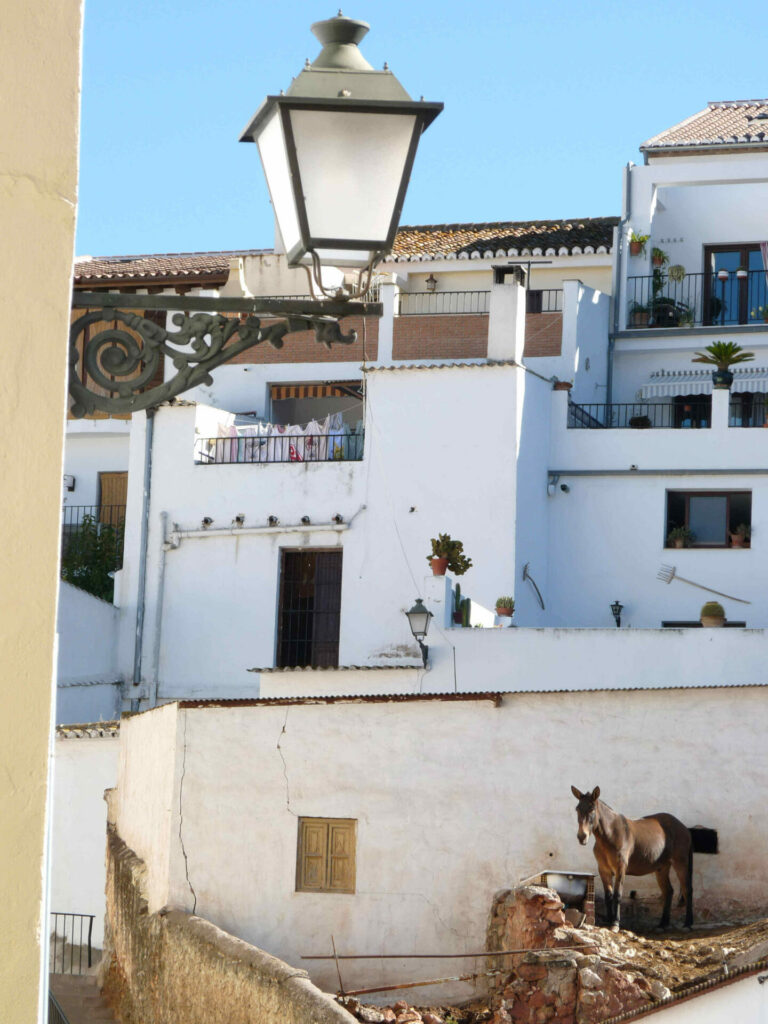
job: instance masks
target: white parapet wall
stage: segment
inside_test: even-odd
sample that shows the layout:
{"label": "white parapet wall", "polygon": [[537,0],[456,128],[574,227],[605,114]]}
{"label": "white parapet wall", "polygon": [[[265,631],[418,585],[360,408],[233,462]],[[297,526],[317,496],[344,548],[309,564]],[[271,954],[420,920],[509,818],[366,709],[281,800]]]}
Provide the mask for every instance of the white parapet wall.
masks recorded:
{"label": "white parapet wall", "polygon": [[114,606],[64,581],[60,581],[57,628],[59,637],[57,671],[57,723],[79,723],[113,719],[118,711],[120,699],[117,666],[117,647],[118,611]]}
{"label": "white parapet wall", "polygon": [[[489,695],[338,702],[205,707],[171,705],[124,721],[115,821],[119,835],[147,864],[151,912],[167,904],[196,912],[226,930],[295,965],[308,967],[315,983],[335,991],[338,982],[333,961],[302,961],[302,955],[331,954],[331,935],[340,953],[464,953],[483,949],[492,895],[546,868],[595,871],[592,851],[577,844],[572,783],[583,790],[598,785],[611,806],[633,818],[664,809],[690,825],[703,824],[719,832],[720,854],[695,858],[694,897],[696,920],[765,913],[768,866],[754,853],[768,842],[768,824],[754,812],[756,797],[768,784],[764,737],[768,719],[763,688]],[[353,819],[356,824],[354,893],[296,891],[299,818]],[[454,975],[457,961],[344,961],[343,974],[346,989]],[[641,897],[654,894],[653,877],[631,881]],[[469,984],[449,988],[450,998],[473,995]],[[427,1003],[437,994],[427,987],[421,996]]]}

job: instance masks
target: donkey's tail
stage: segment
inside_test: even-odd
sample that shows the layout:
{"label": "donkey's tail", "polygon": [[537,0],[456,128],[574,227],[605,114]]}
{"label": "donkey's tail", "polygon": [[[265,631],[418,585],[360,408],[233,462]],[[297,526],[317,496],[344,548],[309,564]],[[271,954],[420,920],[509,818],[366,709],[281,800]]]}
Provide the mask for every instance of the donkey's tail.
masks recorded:
{"label": "donkey's tail", "polygon": [[693,924],[693,857],[695,845],[692,834],[688,854],[687,874],[686,883],[686,894],[685,927],[690,928]]}

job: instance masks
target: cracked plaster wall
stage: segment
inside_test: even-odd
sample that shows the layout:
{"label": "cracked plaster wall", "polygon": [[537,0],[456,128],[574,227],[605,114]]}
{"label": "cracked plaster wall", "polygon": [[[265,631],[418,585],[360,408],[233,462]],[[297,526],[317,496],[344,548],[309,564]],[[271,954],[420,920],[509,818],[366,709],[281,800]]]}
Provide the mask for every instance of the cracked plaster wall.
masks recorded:
{"label": "cracked plaster wall", "polygon": [[[542,869],[596,870],[592,849],[578,846],[571,782],[584,789],[599,784],[608,803],[632,817],[667,809],[689,824],[703,824],[719,829],[721,854],[695,857],[694,900],[696,918],[764,912],[768,871],[760,852],[768,841],[768,828],[753,799],[768,783],[768,764],[764,756],[765,700],[760,689],[703,691],[507,695],[498,709],[490,702],[426,702],[180,709],[171,705],[125,722],[117,827],[122,838],[146,860],[156,910],[165,902],[197,913],[230,932],[297,966],[302,955],[331,953],[331,935],[340,953],[461,952],[484,949],[488,916],[495,893]],[[354,895],[295,892],[298,816],[357,819],[356,890]],[[455,975],[457,961],[344,961],[342,971],[346,989]],[[334,991],[338,985],[334,962],[308,962],[313,982]],[[653,877],[629,879],[627,888],[652,896],[657,890]],[[448,989],[450,999],[471,996],[469,985]],[[172,849],[164,851],[158,824]],[[472,960],[460,964],[467,973],[476,968]],[[701,758],[702,737],[706,737],[708,757]],[[161,747],[176,742],[175,757]],[[166,774],[157,774],[161,752]],[[423,989],[425,1002],[436,993]]]}

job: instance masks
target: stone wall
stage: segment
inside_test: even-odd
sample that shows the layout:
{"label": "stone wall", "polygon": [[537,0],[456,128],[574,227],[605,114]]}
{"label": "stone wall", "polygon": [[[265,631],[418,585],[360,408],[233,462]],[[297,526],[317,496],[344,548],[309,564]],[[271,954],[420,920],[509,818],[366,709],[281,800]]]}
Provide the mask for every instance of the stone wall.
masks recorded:
{"label": "stone wall", "polygon": [[146,867],[110,827],[108,836],[107,873],[107,954],[101,968],[101,983],[105,995],[124,1024],[196,1024],[254,1024],[348,1024],[353,1018],[341,1006],[311,983],[306,973],[232,936],[200,918],[178,910],[165,910],[150,915],[144,894]]}

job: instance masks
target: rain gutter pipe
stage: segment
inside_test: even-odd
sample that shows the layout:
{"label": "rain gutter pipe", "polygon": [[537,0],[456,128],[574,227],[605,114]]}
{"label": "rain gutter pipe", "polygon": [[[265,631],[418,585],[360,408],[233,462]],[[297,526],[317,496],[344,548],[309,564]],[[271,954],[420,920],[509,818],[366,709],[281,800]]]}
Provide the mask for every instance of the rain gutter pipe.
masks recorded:
{"label": "rain gutter pipe", "polygon": [[135,712],[139,710],[140,697],[132,694],[141,693],[134,688],[140,687],[142,671],[142,654],[146,592],[146,572],[151,481],[152,459],[155,408],[147,408],[146,414],[143,493],[139,561],[133,676],[132,680],[133,688],[131,699],[131,710]]}
{"label": "rain gutter pipe", "polygon": [[613,291],[613,329],[609,333],[607,359],[606,404],[611,405],[613,394],[613,381],[615,338],[619,330],[619,319],[622,285],[622,271],[625,228],[631,218],[631,163],[627,163],[624,169],[624,212],[617,229],[616,246],[615,275]]}

